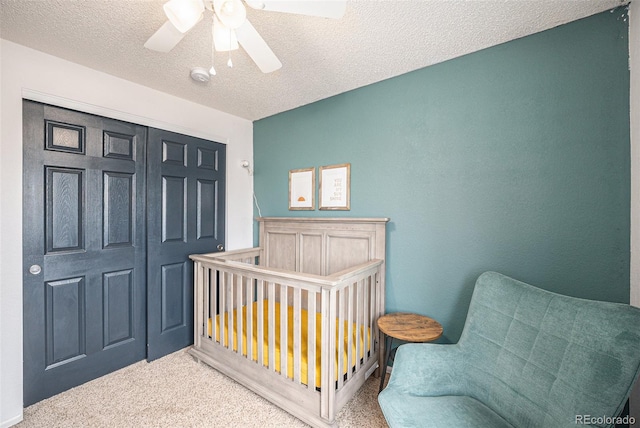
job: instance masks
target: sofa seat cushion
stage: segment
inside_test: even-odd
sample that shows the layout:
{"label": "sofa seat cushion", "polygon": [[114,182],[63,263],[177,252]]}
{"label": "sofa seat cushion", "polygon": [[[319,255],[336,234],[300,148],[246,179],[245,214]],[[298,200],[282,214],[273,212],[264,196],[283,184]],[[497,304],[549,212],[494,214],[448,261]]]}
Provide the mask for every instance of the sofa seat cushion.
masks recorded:
{"label": "sofa seat cushion", "polygon": [[426,428],[435,427],[480,428],[484,427],[491,428],[514,428],[499,415],[478,400],[467,396],[443,396],[427,397],[405,394],[390,393],[390,389],[386,389],[379,394],[379,402],[389,425],[395,427],[419,427]]}

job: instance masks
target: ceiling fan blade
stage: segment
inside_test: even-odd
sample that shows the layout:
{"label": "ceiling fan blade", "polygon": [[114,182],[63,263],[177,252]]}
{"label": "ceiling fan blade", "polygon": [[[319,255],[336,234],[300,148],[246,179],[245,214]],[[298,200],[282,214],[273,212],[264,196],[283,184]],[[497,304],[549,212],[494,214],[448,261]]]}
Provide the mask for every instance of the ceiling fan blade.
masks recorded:
{"label": "ceiling fan blade", "polygon": [[173,26],[170,21],[166,21],[144,44],[145,48],[161,52],[169,52],[181,41],[185,34],[180,32],[178,29]]}
{"label": "ceiling fan blade", "polygon": [[264,73],[269,73],[281,68],[282,64],[264,40],[248,20],[246,20],[240,27],[235,30],[237,39],[239,43],[260,69]]}
{"label": "ceiling fan blade", "polygon": [[346,0],[246,0],[246,3],[252,8],[270,11],[296,14],[339,19],[344,15],[346,8]]}

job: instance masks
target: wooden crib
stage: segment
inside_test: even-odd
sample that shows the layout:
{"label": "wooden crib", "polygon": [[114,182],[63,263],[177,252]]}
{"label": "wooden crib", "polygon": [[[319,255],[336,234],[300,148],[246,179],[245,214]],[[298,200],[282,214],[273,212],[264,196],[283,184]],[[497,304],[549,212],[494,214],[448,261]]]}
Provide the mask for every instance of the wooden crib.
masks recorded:
{"label": "wooden crib", "polygon": [[190,352],[195,358],[208,364],[264,397],[312,426],[334,426],[337,413],[382,362],[381,343],[375,320],[384,313],[386,218],[260,218],[259,248],[190,256],[195,265],[194,316],[194,345]]}

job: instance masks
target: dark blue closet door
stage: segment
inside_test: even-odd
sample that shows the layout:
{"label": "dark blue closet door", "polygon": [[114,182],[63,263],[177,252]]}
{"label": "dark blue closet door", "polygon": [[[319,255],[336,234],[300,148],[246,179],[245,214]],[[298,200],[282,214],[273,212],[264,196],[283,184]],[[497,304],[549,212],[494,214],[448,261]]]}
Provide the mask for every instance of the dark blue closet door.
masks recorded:
{"label": "dark blue closet door", "polygon": [[131,124],[28,101],[23,101],[24,174],[23,179],[23,224],[24,402],[25,406],[145,358],[146,353],[145,172],[146,128]]}
{"label": "dark blue closet door", "polygon": [[152,360],[193,344],[193,268],[188,256],[194,254],[221,251],[225,243],[225,145],[176,133],[150,128],[148,143],[148,228],[148,277],[148,360]]}

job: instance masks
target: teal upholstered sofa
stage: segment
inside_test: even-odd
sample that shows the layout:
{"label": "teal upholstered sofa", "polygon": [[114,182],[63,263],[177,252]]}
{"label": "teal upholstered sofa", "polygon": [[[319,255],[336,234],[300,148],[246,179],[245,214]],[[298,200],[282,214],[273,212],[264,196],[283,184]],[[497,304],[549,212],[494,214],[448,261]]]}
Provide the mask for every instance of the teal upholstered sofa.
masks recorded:
{"label": "teal upholstered sofa", "polygon": [[399,347],[388,386],[379,394],[379,404],[390,427],[575,427],[588,422],[597,426],[614,426],[638,375],[640,360],[640,310],[628,305],[579,299],[545,291],[494,272],[486,272],[477,280],[464,329],[459,342],[452,345],[428,344],[407,344]]}

